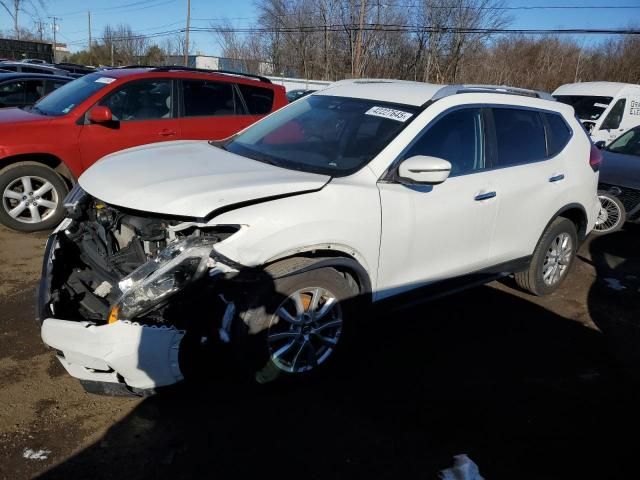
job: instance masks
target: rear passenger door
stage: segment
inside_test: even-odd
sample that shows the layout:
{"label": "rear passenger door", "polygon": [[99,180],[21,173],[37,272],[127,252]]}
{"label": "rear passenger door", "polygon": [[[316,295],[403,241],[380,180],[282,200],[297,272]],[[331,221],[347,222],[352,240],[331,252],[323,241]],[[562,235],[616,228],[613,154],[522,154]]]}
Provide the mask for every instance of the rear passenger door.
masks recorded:
{"label": "rear passenger door", "polygon": [[194,79],[180,81],[182,97],[180,122],[182,139],[201,140],[219,140],[229,137],[253,122],[246,114],[245,108],[233,83]]}
{"label": "rear passenger door", "polygon": [[494,107],[489,109],[488,122],[494,179],[499,208],[491,248],[491,259],[493,264],[519,259],[531,255],[546,225],[557,211],[568,202],[566,184],[566,162],[571,161],[564,149],[571,136],[571,131],[561,116],[556,113],[516,107]]}

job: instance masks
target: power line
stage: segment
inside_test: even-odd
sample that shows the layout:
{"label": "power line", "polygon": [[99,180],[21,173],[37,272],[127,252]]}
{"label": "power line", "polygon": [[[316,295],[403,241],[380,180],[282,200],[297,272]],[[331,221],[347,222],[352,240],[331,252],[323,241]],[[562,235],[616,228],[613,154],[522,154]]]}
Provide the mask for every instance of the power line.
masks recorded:
{"label": "power line", "polygon": [[[335,25],[302,27],[260,28],[190,27],[191,32],[232,33],[242,33],[246,34],[257,33],[285,33],[298,34],[321,33],[326,31],[333,32],[355,31],[359,30],[373,32],[417,33],[472,34],[499,35],[573,35],[577,34],[610,35],[640,35],[640,29],[631,28],[619,29],[604,28],[600,29],[520,29],[486,28],[433,27],[429,26],[393,24],[363,24],[362,28],[357,24]],[[185,33],[186,29],[182,28],[144,35],[130,35],[119,37],[109,37],[113,41],[132,39],[149,39]],[[84,44],[84,40],[69,42],[70,45]]]}

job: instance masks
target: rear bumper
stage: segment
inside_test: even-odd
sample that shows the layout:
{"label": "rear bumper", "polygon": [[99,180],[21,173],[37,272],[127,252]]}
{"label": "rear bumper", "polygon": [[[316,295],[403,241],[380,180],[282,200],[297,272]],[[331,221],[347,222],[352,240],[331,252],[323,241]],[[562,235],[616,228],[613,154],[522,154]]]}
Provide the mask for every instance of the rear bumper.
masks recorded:
{"label": "rear bumper", "polygon": [[42,324],[41,334],[44,343],[58,351],[58,358],[69,374],[83,381],[100,382],[112,384],[122,384],[134,389],[147,390],[176,383],[183,379],[178,360],[179,348],[185,332],[169,327],[148,326],[122,321],[111,324],[98,326],[89,323],[47,318]]}

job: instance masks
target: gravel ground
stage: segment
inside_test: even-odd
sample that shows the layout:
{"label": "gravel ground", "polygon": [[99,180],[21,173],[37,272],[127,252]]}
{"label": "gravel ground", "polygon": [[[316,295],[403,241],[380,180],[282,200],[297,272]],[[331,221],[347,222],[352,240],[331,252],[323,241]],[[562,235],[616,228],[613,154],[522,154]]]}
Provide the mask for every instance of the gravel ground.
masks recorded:
{"label": "gravel ground", "polygon": [[76,381],[69,377],[41,341],[34,317],[34,296],[46,234],[19,234],[0,228],[0,307],[0,478],[112,478],[119,474],[129,478],[242,478],[260,475],[294,478],[437,478],[437,472],[451,464],[453,455],[467,453],[486,479],[636,478],[637,474],[635,437],[640,421],[634,366],[639,365],[635,322],[640,323],[640,255],[638,248],[640,229],[635,228],[606,237],[591,239],[583,246],[572,275],[557,294],[539,299],[518,291],[510,280],[474,289],[398,313],[385,314],[374,320],[333,374],[295,385],[259,387],[224,376],[221,366],[211,366],[211,382],[204,385],[185,385],[145,400],[88,395]]}

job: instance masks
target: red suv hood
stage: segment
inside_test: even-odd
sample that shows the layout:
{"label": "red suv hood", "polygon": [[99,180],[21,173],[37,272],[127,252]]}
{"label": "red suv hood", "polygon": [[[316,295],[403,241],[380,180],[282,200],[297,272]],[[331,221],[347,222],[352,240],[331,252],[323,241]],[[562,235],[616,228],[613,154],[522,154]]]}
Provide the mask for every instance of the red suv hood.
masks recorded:
{"label": "red suv hood", "polygon": [[33,122],[37,122],[50,121],[53,117],[49,117],[42,115],[31,113],[28,112],[19,108],[0,108],[0,124],[20,123]]}

